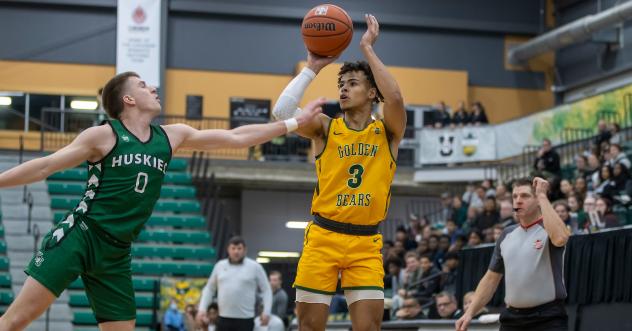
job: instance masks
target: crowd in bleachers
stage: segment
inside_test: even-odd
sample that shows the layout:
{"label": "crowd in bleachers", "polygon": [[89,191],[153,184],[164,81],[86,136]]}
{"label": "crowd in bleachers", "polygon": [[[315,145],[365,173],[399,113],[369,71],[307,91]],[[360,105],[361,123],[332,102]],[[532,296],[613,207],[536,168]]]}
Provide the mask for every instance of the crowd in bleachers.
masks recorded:
{"label": "crowd in bleachers", "polygon": [[446,127],[458,127],[474,125],[474,126],[485,125],[489,123],[484,106],[479,102],[474,102],[469,110],[466,107],[465,102],[461,101],[454,110],[450,109],[443,101],[441,101],[433,106],[431,111],[424,117],[424,126],[427,127],[441,128]]}
{"label": "crowd in bleachers", "polygon": [[[441,195],[442,209],[438,218],[429,219],[412,214],[408,224],[397,229],[395,238],[385,241],[383,252],[385,267],[385,294],[390,319],[423,319],[458,318],[462,310],[458,309],[454,295],[456,274],[459,261],[459,250],[485,243],[494,243],[500,236],[504,228],[516,223],[513,214],[510,183],[493,184],[489,179],[475,185],[467,185],[464,193],[455,195],[446,192]],[[632,182],[630,175],[631,163],[622,146],[623,140],[618,126],[600,121],[599,132],[587,149],[576,156],[572,164],[560,165],[560,157],[552,146],[550,140],[545,139],[537,152],[531,175],[543,177],[551,183],[549,198],[557,212],[573,234],[590,233],[601,229],[626,225],[628,216],[627,207],[631,204]]]}

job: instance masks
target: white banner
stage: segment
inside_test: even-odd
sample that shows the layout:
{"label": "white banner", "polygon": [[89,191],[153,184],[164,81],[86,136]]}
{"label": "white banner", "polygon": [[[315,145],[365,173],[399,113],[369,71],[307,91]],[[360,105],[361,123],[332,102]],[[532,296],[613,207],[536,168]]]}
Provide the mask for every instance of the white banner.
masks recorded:
{"label": "white banner", "polygon": [[496,158],[496,139],[494,131],[491,126],[486,126],[482,127],[471,127],[452,129],[425,129],[421,130],[421,138],[419,158],[421,164],[455,163],[495,160]]}
{"label": "white banner", "polygon": [[147,84],[160,87],[160,42],[161,20],[161,0],[118,0],[117,27],[117,49],[116,68],[117,74],[126,71],[133,71],[138,73]]}

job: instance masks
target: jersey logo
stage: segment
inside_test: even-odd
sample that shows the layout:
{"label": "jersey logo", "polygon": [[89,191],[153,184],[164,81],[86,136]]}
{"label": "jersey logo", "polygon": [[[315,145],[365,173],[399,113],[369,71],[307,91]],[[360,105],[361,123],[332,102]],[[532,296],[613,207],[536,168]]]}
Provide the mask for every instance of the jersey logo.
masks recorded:
{"label": "jersey logo", "polygon": [[129,137],[125,135],[123,135],[122,138],[125,142],[129,142]]}
{"label": "jersey logo", "polygon": [[38,251],[34,259],[34,263],[36,267],[40,267],[41,265],[44,261],[43,253],[40,251]]}
{"label": "jersey logo", "polygon": [[381,128],[377,127],[375,129],[375,134],[380,134],[380,129]]}
{"label": "jersey logo", "polygon": [[539,239],[534,242],[534,248],[538,250],[543,248],[544,245],[543,244],[542,240],[539,240]]}
{"label": "jersey logo", "polygon": [[336,135],[340,135],[343,133],[335,132],[334,130],[333,134]]}

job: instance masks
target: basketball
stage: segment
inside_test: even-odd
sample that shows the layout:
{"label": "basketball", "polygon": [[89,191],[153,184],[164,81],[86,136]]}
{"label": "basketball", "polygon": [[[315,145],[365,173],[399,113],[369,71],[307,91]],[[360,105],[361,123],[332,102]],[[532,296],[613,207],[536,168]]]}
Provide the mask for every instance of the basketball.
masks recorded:
{"label": "basketball", "polygon": [[324,4],[315,7],[308,11],[302,22],[301,31],[304,42],[309,51],[321,56],[335,56],[341,53],[350,44],[353,34],[353,25],[350,16],[341,8],[337,6],[329,4]]}

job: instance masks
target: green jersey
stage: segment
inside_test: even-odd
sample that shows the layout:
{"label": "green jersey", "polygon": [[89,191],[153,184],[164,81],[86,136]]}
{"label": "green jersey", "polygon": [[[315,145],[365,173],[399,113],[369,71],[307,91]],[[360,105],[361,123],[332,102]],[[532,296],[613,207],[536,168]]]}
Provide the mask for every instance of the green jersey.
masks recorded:
{"label": "green jersey", "polygon": [[88,162],[88,180],[85,194],[70,216],[80,219],[86,219],[91,223],[96,225],[117,240],[126,243],[130,243],[136,238],[151,214],[156,203],[159,198],[164,176],[172,156],[172,152],[169,140],[164,130],[159,125],[151,125],[150,137],[146,142],[142,142],[135,136],[118,120],[112,120],[108,121],[116,136],[116,143],[112,150],[102,160],[95,163]]}

